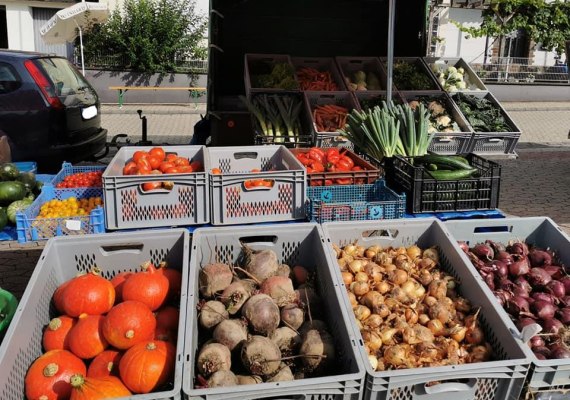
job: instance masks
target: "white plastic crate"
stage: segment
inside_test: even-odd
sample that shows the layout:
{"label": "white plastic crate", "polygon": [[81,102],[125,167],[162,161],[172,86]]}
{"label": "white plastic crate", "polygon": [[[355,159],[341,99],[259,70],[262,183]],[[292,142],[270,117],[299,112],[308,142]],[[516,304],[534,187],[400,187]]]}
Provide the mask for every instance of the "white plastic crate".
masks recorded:
{"label": "white plastic crate", "polygon": [[[344,288],[339,286],[331,269],[322,232],[318,224],[310,223],[299,224],[210,228],[199,228],[194,233],[192,241],[186,337],[185,341],[183,393],[185,399],[200,400],[238,400],[267,398],[285,400],[360,400],[362,395],[364,372],[363,363],[357,351],[356,344],[350,324],[351,318],[339,299]],[[334,339],[338,358],[338,367],[335,375],[303,379],[291,381],[227,387],[200,389],[194,387],[195,369],[195,360],[199,337],[197,320],[198,316],[197,305],[200,300],[199,291],[199,269],[211,261],[226,263],[235,263],[240,253],[242,241],[254,250],[272,249],[277,255],[278,262],[290,265],[300,265],[317,274],[316,289],[323,301],[324,309],[312,310],[313,318],[317,315],[326,322]]]}
{"label": "white plastic crate", "polygon": [[[288,149],[283,146],[271,145],[265,146],[230,147],[214,147],[208,149],[211,168],[217,168],[221,170],[220,174],[209,173],[209,192],[211,212],[211,224],[216,225],[241,224],[264,222],[284,221],[305,218],[305,209],[306,171],[302,165]],[[247,181],[261,180],[273,181],[272,187],[246,187]],[[256,168],[262,172],[250,172]]]}
{"label": "white plastic crate", "polygon": [[[107,230],[195,225],[209,223],[209,215],[207,181],[207,172],[210,168],[208,154],[204,146],[163,146],[166,153],[175,153],[182,157],[202,162],[205,171],[193,173],[167,174],[157,175],[123,175],[122,169],[137,150],[149,151],[152,147],[125,146],[121,148],[113,158],[103,175],[103,187]],[[174,185],[172,190],[159,189],[146,192],[142,190],[142,184],[155,181],[171,181]]]}
{"label": "white plastic crate", "polygon": [[[363,340],[354,320],[352,324],[367,371],[364,399],[381,400],[496,400],[517,399],[522,389],[529,366],[529,361],[518,340],[513,337],[508,329],[502,316],[498,313],[476,277],[461,256],[459,248],[452,242],[443,224],[436,219],[428,218],[419,220],[397,220],[324,223],[322,227],[329,246],[329,256],[334,263],[338,281],[342,282],[340,271],[331,245],[343,246],[356,241],[366,247],[377,244],[386,247],[409,246],[416,243],[420,248],[438,246],[441,268],[460,282],[459,293],[472,302],[473,306],[481,308],[478,320],[483,328],[488,342],[492,345],[495,361],[450,366],[418,368],[376,372],[372,370],[363,346]],[[352,310],[345,289],[342,297],[348,311]]]}
{"label": "white plastic crate", "polygon": [[149,260],[156,264],[166,259],[170,268],[176,269],[182,272],[182,281],[174,379],[169,390],[141,395],[132,395],[127,399],[138,400],[173,400],[180,399],[182,383],[182,357],[185,329],[188,280],[189,234],[185,229],[173,229],[140,232],[87,235],[79,237],[60,237],[52,239],[48,242],[30,279],[13,319],[0,348],[0,399],[5,400],[20,400],[24,398],[24,380],[26,373],[32,362],[42,354],[42,338],[44,328],[49,321],[57,315],[51,301],[53,293],[59,285],[81,273],[87,272],[95,265],[101,270],[103,277],[110,278],[122,271],[138,271],[140,263]]}
{"label": "white plastic crate", "polygon": [[[570,237],[548,217],[529,217],[527,218],[516,218],[481,220],[447,221],[445,225],[454,241],[466,241],[470,246],[489,240],[506,243],[511,240],[522,240],[540,247],[554,249],[563,264],[570,267]],[[528,378],[528,388],[531,392],[556,387],[570,389],[570,359],[538,360],[527,345],[523,343],[522,347],[533,365]],[[486,284],[482,283],[487,295],[492,298],[494,306],[502,316],[507,326],[518,336],[520,333],[506,312],[495,298]],[[472,265],[467,256],[461,252],[464,260],[468,265]],[[473,269],[477,277],[483,282],[481,276]]]}

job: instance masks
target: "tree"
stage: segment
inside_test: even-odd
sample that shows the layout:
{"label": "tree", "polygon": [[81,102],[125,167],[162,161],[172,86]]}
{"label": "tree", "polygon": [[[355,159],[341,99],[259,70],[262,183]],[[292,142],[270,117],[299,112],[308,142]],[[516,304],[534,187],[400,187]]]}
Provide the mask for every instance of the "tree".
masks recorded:
{"label": "tree", "polygon": [[492,0],[489,7],[482,12],[483,21],[479,27],[467,27],[455,22],[460,30],[474,37],[490,36],[495,37],[501,37],[519,30],[524,30],[530,39],[542,44],[543,49],[556,51],[559,55],[564,51],[565,41],[570,39],[570,3],[559,1],[547,2],[543,0]]}
{"label": "tree", "polygon": [[85,51],[87,60],[102,53],[113,54],[123,61],[125,68],[143,72],[175,72],[179,70],[180,62],[189,59],[205,59],[207,55],[207,49],[203,43],[207,22],[205,17],[197,14],[195,10],[195,0],[125,0],[121,10],[116,9],[105,23],[92,28],[86,38]]}

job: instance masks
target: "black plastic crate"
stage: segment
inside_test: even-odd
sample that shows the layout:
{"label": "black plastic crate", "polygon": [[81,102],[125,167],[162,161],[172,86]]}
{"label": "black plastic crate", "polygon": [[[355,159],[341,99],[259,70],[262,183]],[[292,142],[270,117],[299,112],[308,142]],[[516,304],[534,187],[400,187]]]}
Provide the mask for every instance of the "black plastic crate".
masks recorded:
{"label": "black plastic crate", "polygon": [[480,210],[489,210],[498,208],[499,200],[501,167],[498,163],[488,160],[474,154],[465,155],[471,165],[479,170],[476,177],[458,180],[435,180],[423,166],[413,166],[411,158],[398,156],[384,160],[385,164],[386,179],[389,186],[398,192],[405,192],[407,197],[407,210],[411,213],[425,213]]}

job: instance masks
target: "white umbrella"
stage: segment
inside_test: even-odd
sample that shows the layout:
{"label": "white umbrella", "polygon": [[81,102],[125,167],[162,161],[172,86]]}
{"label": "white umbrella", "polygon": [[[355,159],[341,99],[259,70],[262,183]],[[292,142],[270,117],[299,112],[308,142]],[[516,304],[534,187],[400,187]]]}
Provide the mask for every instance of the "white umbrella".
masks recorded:
{"label": "white umbrella", "polygon": [[53,44],[58,43],[72,42],[76,38],[79,32],[82,69],[83,75],[85,75],[82,34],[82,29],[95,23],[102,23],[109,17],[109,11],[106,4],[87,2],[82,1],[59,11],[40,28],[40,33],[45,42]]}

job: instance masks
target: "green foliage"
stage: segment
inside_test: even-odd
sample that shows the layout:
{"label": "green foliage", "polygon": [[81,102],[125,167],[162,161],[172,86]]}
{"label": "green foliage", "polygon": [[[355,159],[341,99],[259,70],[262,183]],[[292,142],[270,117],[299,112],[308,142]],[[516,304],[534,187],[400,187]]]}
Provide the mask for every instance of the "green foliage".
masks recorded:
{"label": "green foliage", "polygon": [[544,0],[493,0],[488,8],[482,12],[483,21],[479,27],[468,27],[456,22],[453,23],[462,31],[473,37],[489,36],[494,37],[503,36],[518,30],[524,30],[532,40],[538,43],[542,43],[542,47],[547,50],[553,50],[560,54],[564,51],[565,42],[570,36],[570,4],[559,0],[548,2]]}
{"label": "green foliage", "polygon": [[207,27],[207,22],[204,16],[198,15],[195,10],[195,0],[125,0],[121,9],[116,9],[105,23],[92,28],[86,38],[84,50],[86,59],[94,58],[101,54],[111,54],[122,60],[125,68],[143,72],[176,72],[181,61],[187,59],[207,59],[207,49],[202,43]]}

